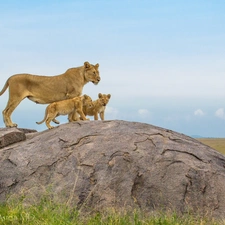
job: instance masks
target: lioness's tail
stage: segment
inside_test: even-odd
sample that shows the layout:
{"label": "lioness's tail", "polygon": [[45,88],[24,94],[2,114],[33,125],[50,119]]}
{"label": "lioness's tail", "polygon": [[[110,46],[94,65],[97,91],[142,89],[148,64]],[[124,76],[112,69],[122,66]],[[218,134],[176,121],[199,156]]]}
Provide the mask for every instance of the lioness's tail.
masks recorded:
{"label": "lioness's tail", "polygon": [[40,124],[41,124],[46,120],[47,116],[47,109],[46,107],[44,119],[42,121],[38,122],[35,123]]}
{"label": "lioness's tail", "polygon": [[3,88],[0,93],[0,96],[5,92],[9,85],[8,80],[7,80]]}

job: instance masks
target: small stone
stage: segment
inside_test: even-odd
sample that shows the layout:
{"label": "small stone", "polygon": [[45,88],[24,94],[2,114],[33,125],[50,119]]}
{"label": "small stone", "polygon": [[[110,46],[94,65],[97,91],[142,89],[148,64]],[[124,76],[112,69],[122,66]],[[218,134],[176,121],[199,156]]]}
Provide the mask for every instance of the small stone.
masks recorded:
{"label": "small stone", "polygon": [[3,128],[1,129],[0,130],[0,148],[6,147],[7,146],[18,142],[23,141],[26,139],[25,133],[21,131],[16,128]]}

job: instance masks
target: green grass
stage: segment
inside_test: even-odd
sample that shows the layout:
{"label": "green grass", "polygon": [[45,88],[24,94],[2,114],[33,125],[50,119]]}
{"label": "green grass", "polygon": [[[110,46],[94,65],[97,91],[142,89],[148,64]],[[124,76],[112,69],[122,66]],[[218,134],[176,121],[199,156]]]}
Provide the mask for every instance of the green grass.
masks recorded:
{"label": "green grass", "polygon": [[51,201],[44,199],[38,204],[30,206],[23,206],[23,204],[19,202],[13,202],[0,205],[0,224],[3,225],[216,225],[225,224],[225,223],[207,219],[204,219],[199,217],[188,215],[179,216],[175,213],[166,213],[161,212],[157,213],[145,214],[139,211],[128,212],[124,211],[116,211],[115,209],[111,209],[100,213],[98,212],[90,214],[85,214],[76,209],[70,208],[65,205],[54,203]]}
{"label": "green grass", "polygon": [[218,151],[223,154],[225,154],[225,138],[197,138],[197,140],[198,140],[204,144],[205,144]]}

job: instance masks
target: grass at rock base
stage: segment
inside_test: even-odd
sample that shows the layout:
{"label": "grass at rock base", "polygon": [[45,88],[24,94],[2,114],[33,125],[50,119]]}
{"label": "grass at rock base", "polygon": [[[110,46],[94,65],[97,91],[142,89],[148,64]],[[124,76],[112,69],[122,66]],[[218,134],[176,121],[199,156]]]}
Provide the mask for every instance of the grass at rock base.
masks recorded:
{"label": "grass at rock base", "polygon": [[92,213],[88,215],[83,213],[76,209],[70,208],[65,205],[53,203],[53,202],[44,200],[46,201],[42,201],[38,204],[30,206],[23,206],[22,203],[8,203],[0,205],[0,224],[3,225],[71,225],[216,225],[225,224],[225,221],[216,221],[213,219],[202,218],[186,214],[182,216],[178,216],[178,214],[171,212],[143,213],[137,210],[132,211],[134,212],[118,211],[114,209],[109,209],[103,212]]}

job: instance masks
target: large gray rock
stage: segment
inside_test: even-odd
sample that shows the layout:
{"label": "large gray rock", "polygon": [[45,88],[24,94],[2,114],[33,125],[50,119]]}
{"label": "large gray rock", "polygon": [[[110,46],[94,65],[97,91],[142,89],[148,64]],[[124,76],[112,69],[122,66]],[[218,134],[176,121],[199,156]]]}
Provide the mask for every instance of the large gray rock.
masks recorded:
{"label": "large gray rock", "polygon": [[47,194],[56,200],[78,207],[83,210],[99,210],[112,207],[131,209],[138,208],[149,211],[156,210],[176,210],[180,212],[192,211],[214,216],[225,217],[225,157],[221,154],[194,139],[179,133],[146,124],[122,121],[82,121],[62,125],[51,130],[35,133],[27,140],[0,150],[0,202],[5,201],[9,198],[13,198],[24,195],[26,201],[37,201],[43,194]]}

